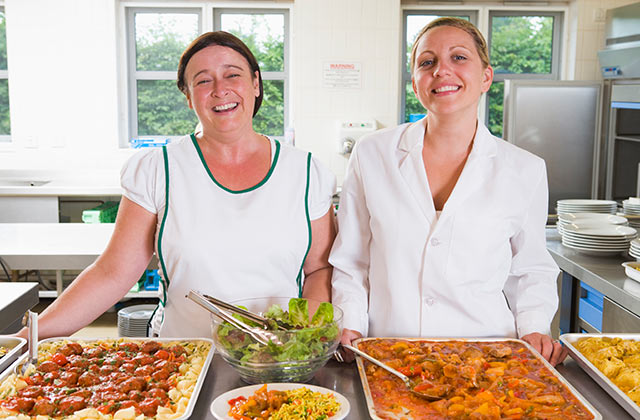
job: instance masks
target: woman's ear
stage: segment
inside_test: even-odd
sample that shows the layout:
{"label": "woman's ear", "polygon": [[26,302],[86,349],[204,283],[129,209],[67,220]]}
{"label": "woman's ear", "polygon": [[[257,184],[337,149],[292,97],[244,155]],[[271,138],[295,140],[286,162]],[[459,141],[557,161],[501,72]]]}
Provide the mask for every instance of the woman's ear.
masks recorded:
{"label": "woman's ear", "polygon": [[253,80],[253,85],[256,99],[260,94],[259,79],[259,72],[255,70]]}
{"label": "woman's ear", "polygon": [[483,73],[482,88],[482,92],[485,93],[488,91],[492,83],[493,79],[493,69],[490,65],[484,69]]}

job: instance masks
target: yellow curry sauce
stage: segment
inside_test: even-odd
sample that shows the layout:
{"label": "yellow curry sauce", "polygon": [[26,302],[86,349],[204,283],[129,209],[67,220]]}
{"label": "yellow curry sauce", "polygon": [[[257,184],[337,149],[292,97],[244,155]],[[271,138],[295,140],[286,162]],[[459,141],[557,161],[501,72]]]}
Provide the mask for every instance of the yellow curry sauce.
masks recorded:
{"label": "yellow curry sauce", "polygon": [[359,343],[359,348],[410,377],[415,389],[439,395],[442,399],[431,402],[411,394],[400,379],[375,365],[365,362],[365,371],[377,415],[381,418],[434,419],[480,418],[485,419],[526,419],[530,418],[561,419],[593,419],[592,415],[557,377],[534,355],[522,343],[514,341],[479,342],[382,339],[372,339]]}

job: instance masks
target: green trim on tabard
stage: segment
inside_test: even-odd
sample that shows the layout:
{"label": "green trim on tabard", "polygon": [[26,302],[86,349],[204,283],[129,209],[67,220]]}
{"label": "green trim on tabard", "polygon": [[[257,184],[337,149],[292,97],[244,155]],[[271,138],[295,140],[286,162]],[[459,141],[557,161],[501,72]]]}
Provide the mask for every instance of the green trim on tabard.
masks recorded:
{"label": "green trim on tabard", "polygon": [[158,237],[157,250],[158,248],[158,257],[160,261],[163,272],[161,279],[163,283],[163,298],[165,299],[160,298],[160,303],[162,306],[166,306],[167,296],[167,290],[170,282],[162,251],[162,240],[166,221],[169,210],[169,171],[168,154],[166,146],[162,146],[164,160],[165,178],[165,208],[164,215],[162,220]]}
{"label": "green trim on tabard", "polygon": [[233,194],[237,194],[246,193],[254,190],[266,183],[272,174],[275,168],[276,164],[278,160],[280,149],[280,144],[278,140],[274,140],[276,148],[273,161],[267,174],[259,183],[249,188],[241,190],[232,190],[224,186],[217,181],[211,172],[205,161],[204,157],[195,137],[195,133],[192,133],[190,137],[194,145],[202,163],[205,169],[209,176],[216,185],[225,191]]}
{"label": "green trim on tabard", "polygon": [[306,251],[302,261],[296,281],[298,288],[298,297],[302,297],[302,288],[303,290],[302,277],[303,267],[310,249],[312,242],[312,233],[311,222],[309,214],[309,207],[308,200],[310,180],[310,175],[311,153],[308,153],[307,159],[307,163],[305,197],[305,211],[307,223],[308,233],[308,243]]}

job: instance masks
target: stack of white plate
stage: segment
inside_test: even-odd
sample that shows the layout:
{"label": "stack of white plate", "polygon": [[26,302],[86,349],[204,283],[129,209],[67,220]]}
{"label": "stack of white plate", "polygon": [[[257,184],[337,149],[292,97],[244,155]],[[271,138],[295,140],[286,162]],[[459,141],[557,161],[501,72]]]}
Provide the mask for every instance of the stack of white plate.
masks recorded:
{"label": "stack of white plate", "polygon": [[557,214],[572,213],[582,213],[586,212],[615,214],[617,209],[617,202],[610,200],[579,199],[578,199],[557,200]]}
{"label": "stack of white plate", "polygon": [[563,227],[562,244],[567,247],[589,255],[611,255],[620,253],[629,250],[630,242],[637,237],[637,231],[633,228],[628,226],[610,225],[586,225],[570,224]]}
{"label": "stack of white plate", "polygon": [[120,337],[147,337],[147,325],[157,305],[134,305],[122,309],[118,311],[118,332]]}
{"label": "stack of white plate", "polygon": [[630,197],[630,198],[622,202],[623,206],[623,214],[631,216],[637,216],[639,219],[631,219],[629,223],[631,227],[640,228],[640,202],[640,198],[634,197]]}
{"label": "stack of white plate", "polygon": [[568,225],[573,224],[583,227],[594,226],[611,225],[628,226],[629,224],[628,220],[624,217],[611,214],[593,213],[585,212],[587,213],[566,213],[558,215],[557,228],[558,231],[562,236],[563,232],[563,227]]}
{"label": "stack of white plate", "polygon": [[635,240],[631,241],[629,251],[629,255],[634,258],[638,261],[640,261],[640,239],[633,239]]}

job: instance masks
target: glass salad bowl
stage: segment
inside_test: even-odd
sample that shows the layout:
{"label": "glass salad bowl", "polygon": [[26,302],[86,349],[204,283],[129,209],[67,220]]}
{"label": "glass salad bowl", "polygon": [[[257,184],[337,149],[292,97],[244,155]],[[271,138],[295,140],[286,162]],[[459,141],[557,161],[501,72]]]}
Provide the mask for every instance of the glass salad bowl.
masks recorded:
{"label": "glass salad bowl", "polygon": [[[312,379],[315,374],[332,356],[340,342],[343,314],[341,308],[326,302],[322,303],[308,299],[271,297],[238,300],[231,303],[274,321],[270,331],[276,335],[281,344],[270,342],[266,345],[259,343],[248,334],[211,314],[213,339],[217,350],[226,362],[236,370],[244,381],[250,384],[284,382],[306,382]],[[248,325],[258,326],[250,320],[234,314]],[[281,328],[275,328],[277,323]],[[308,315],[311,310],[313,316]]]}

